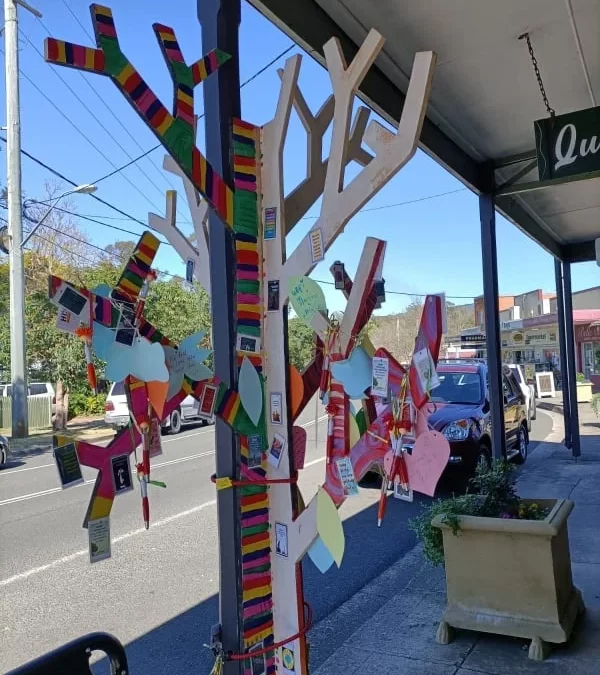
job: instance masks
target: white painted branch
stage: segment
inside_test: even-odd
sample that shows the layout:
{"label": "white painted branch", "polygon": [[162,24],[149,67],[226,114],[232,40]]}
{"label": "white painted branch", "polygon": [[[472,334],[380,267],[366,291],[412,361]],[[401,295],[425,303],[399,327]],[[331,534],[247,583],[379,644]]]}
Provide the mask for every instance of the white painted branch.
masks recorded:
{"label": "white painted branch", "polygon": [[194,262],[194,269],[196,277],[201,284],[206,288],[203,282],[203,274],[197,249],[191,243],[177,227],[176,222],[177,204],[177,194],[175,190],[170,190],[166,192],[166,214],[164,218],[154,213],[148,213],[148,223],[150,228],[163,235],[174,248],[184,263],[191,258]]}
{"label": "white painted branch", "polygon": [[[324,250],[328,249],[349,221],[404,165],[415,154],[426,110],[436,59],[434,52],[423,52],[416,54],[409,86],[397,134],[389,133],[373,120],[368,127],[365,140],[377,156],[343,189],[339,188],[340,168],[346,152],[348,115],[351,103],[348,82],[358,88],[361,79],[356,79],[375,58],[381,47],[380,36],[372,31],[354,60],[360,59],[356,68],[352,64],[341,76],[339,46],[329,42],[326,51],[328,63],[332,69],[331,75],[336,99],[332,148],[321,212],[311,231],[321,228]],[[289,277],[308,275],[315,265],[311,260],[310,231],[304,238],[284,266],[285,288]],[[370,45],[368,53],[365,45]]]}
{"label": "white painted branch", "polygon": [[[196,246],[192,245],[182,233],[174,227],[166,232],[162,232],[167,239],[175,248],[184,262],[190,258],[195,259],[194,276],[210,296],[210,262],[208,232],[206,227],[209,209],[208,203],[201,199],[190,181],[172,157],[165,155],[162,167],[167,171],[179,177],[183,182],[196,240]],[[184,248],[179,238],[183,238],[196,255],[191,255],[188,248]],[[185,256],[180,252],[185,250]]]}
{"label": "white painted branch", "polygon": [[300,562],[318,535],[317,528],[317,497],[315,496],[304,510],[293,523],[289,525],[290,532],[288,537],[289,545],[289,552],[290,560],[294,563]]}

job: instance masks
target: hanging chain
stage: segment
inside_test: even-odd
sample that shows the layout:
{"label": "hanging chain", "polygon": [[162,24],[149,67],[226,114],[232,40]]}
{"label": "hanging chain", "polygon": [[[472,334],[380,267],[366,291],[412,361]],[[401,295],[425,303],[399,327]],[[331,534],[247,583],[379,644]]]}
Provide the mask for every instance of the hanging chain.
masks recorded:
{"label": "hanging chain", "polygon": [[518,39],[524,39],[526,40],[529,53],[543,101],[549,115],[553,118],[556,114],[554,109],[550,106],[548,98],[545,90],[537,60],[534,53],[529,33],[521,34]]}

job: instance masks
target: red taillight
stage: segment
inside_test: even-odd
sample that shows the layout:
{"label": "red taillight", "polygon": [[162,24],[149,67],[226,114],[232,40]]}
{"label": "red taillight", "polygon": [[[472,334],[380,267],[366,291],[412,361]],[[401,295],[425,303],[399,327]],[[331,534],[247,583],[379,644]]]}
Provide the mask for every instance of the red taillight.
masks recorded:
{"label": "red taillight", "polygon": [[111,401],[106,401],[104,408],[106,412],[115,410],[114,405]]}

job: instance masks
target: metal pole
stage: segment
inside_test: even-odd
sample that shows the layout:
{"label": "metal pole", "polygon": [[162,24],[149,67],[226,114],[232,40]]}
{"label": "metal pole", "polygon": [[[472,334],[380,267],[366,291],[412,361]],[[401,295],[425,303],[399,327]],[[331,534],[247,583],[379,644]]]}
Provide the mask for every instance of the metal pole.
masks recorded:
{"label": "metal pole", "polygon": [[560,358],[561,384],[563,403],[563,411],[565,442],[567,448],[572,448],[571,431],[571,405],[570,392],[568,384],[568,366],[566,342],[565,305],[564,307],[565,296],[564,291],[562,262],[555,258],[555,271],[559,336]]}
{"label": "metal pole", "polygon": [[572,300],[571,277],[571,264],[563,261],[562,266],[563,272],[564,300],[566,348],[566,352],[568,367],[568,383],[570,406],[570,416],[571,446],[573,458],[577,458],[581,456],[580,443],[579,418],[578,413],[576,382],[576,368]]}
{"label": "metal pole", "polygon": [[12,389],[12,438],[24,438],[28,436],[27,379],[25,324],[24,274],[22,240],[21,156],[18,47],[18,14],[15,0],[5,0],[4,5],[6,109],[7,143],[7,205],[8,209],[10,310],[11,377]]}
{"label": "metal pole", "polygon": [[[207,160],[229,185],[233,186],[231,135],[232,118],[241,116],[238,35],[241,18],[241,0],[198,0],[197,11],[202,28],[202,47],[205,54],[217,47],[232,57],[203,83]],[[223,224],[215,212],[211,210],[209,217],[209,232],[211,260],[212,318],[215,375],[231,387],[237,388],[235,286],[235,252],[232,231]],[[220,618],[220,638],[225,652],[242,653],[241,578],[241,539],[239,490],[219,490],[217,494],[220,566],[219,610]],[[234,431],[218,417],[215,424],[216,462],[217,476],[234,478],[240,475],[238,439]],[[242,675],[244,661],[225,661],[223,675]]]}
{"label": "metal pole", "polygon": [[506,444],[504,414],[504,403],[501,356],[497,254],[494,192],[494,173],[493,164],[487,163],[479,167],[483,174],[483,183],[488,188],[479,196],[484,302],[488,374],[488,388],[492,425],[492,454],[494,459],[502,459],[506,457]]}

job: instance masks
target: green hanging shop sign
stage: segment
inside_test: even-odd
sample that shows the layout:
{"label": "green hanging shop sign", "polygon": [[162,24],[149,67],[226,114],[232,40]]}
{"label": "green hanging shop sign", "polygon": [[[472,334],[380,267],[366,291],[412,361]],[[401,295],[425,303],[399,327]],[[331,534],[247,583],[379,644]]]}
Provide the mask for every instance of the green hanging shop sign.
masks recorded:
{"label": "green hanging shop sign", "polygon": [[600,106],[534,121],[538,168],[540,181],[576,176],[582,176],[600,171]]}

